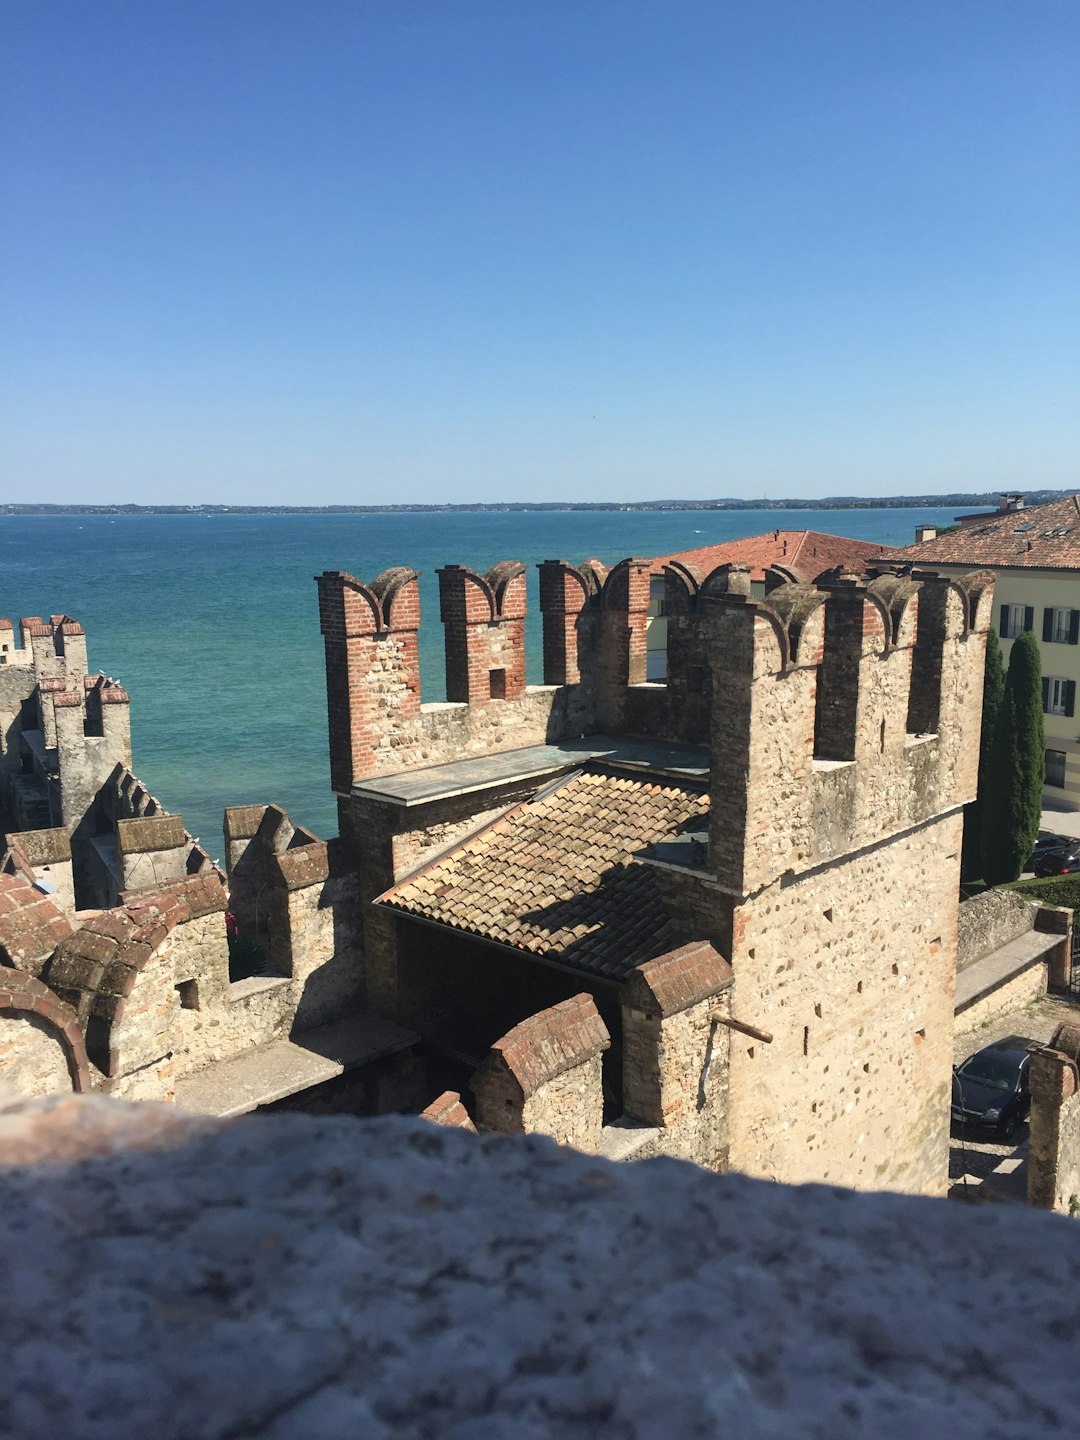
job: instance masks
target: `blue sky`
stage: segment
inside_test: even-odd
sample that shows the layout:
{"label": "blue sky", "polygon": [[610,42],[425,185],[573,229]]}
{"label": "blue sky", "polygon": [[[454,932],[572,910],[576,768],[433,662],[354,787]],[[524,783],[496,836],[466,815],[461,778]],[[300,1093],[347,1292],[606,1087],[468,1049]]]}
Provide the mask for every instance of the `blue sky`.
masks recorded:
{"label": "blue sky", "polygon": [[0,64],[3,329],[2,496],[13,500],[273,503],[860,494],[1080,485],[1080,8],[1071,0],[753,0],[528,0],[76,0],[8,0]]}

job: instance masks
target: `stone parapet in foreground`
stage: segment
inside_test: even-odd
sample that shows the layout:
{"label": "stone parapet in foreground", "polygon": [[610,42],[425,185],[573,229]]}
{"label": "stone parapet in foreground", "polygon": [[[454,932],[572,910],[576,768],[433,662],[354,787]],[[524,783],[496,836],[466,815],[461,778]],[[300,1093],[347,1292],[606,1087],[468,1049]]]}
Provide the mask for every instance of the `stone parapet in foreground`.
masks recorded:
{"label": "stone parapet in foreground", "polygon": [[719,1436],[899,1440],[922,1434],[961,1440],[1074,1434],[1080,1388],[1075,1365],[1080,1228],[1070,1220],[1008,1209],[973,1211],[949,1202],[720,1178],[671,1159],[620,1167],[532,1138],[479,1137],[420,1121],[278,1116],[223,1123],[187,1118],[168,1107],[69,1096],[0,1106],[0,1225],[5,1233],[0,1433],[15,1440],[62,1434],[72,1440],[215,1440],[219,1437],[510,1440]]}

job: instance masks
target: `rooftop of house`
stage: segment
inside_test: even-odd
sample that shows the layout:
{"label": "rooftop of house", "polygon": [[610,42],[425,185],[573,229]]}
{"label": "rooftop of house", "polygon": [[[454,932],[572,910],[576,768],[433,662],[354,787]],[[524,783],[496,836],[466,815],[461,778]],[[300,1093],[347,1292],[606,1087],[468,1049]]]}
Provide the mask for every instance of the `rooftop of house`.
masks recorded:
{"label": "rooftop of house", "polygon": [[662,575],[664,565],[674,561],[690,566],[703,578],[718,566],[731,563],[745,564],[751,568],[751,580],[763,581],[767,567],[780,565],[795,571],[800,579],[808,582],[824,571],[839,566],[861,570],[866,562],[879,558],[885,549],[879,544],[811,530],[778,530],[654,558],[651,562],[651,574]]}
{"label": "rooftop of house", "polygon": [[1080,494],[1038,506],[991,515],[981,524],[974,524],[889,553],[888,559],[916,562],[921,565],[955,564],[970,567],[1038,568],[1080,570]]}
{"label": "rooftop of house", "polygon": [[667,951],[678,941],[655,868],[633,863],[650,847],[686,829],[699,830],[710,805],[705,784],[691,780],[621,772],[594,762],[506,813],[381,895],[379,903],[424,921],[433,922],[618,983],[638,965]]}

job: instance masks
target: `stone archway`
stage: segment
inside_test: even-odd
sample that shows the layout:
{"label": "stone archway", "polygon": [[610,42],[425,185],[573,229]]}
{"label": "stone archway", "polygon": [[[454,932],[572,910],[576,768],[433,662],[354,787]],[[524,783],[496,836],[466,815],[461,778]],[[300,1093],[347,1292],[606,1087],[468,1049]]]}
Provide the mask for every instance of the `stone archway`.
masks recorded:
{"label": "stone archway", "polygon": [[80,1094],[91,1089],[91,1072],[82,1034],[73,1010],[42,982],[27,973],[5,967],[0,969],[0,1076],[19,1093],[30,1096],[65,1092],[61,1077],[66,1069],[70,1090]]}

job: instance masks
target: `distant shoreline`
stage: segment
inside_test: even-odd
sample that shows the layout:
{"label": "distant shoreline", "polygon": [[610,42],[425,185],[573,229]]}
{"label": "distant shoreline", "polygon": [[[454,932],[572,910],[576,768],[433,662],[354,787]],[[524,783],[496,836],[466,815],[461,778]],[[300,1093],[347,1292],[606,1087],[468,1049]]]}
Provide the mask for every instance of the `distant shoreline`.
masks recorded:
{"label": "distant shoreline", "polygon": [[[204,504],[193,505],[108,505],[0,504],[0,516],[84,515],[211,515],[467,513],[612,512],[684,511],[688,512],[883,509],[997,507],[999,491],[972,494],[868,497],[839,496],[816,499],[765,499],[663,500],[628,502],[503,502],[495,503],[295,506]],[[1072,490],[1042,490],[1024,492],[1028,506],[1069,496]]]}

